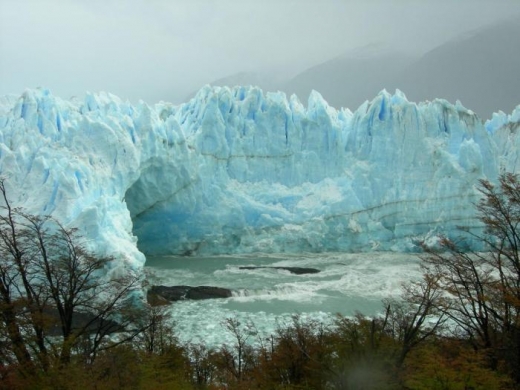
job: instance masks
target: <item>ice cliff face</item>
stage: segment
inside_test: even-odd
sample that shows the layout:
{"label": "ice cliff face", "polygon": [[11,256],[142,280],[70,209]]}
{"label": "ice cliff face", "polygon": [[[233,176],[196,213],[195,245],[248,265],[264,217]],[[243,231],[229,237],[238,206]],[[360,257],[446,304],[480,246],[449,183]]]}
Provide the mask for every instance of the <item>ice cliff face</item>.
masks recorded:
{"label": "ice cliff face", "polygon": [[205,88],[191,101],[178,107],[166,104],[132,106],[109,94],[87,95],[84,101],[62,101],[45,90],[27,90],[21,97],[0,99],[0,175],[4,177],[13,203],[39,214],[51,214],[70,226],[78,226],[87,243],[99,252],[117,256],[119,265],[142,266],[145,254],[215,254],[240,252],[414,250],[417,241],[441,232],[456,236],[456,226],[476,226],[472,203],[479,197],[474,185],[480,177],[495,180],[500,170],[518,171],[520,106],[509,116],[500,112],[485,124],[467,108],[440,100],[418,104],[408,102],[400,91],[393,95],[383,92],[354,112],[333,109],[316,93],[311,94],[307,109],[294,97],[287,99],[283,93],[264,93],[256,88]]}

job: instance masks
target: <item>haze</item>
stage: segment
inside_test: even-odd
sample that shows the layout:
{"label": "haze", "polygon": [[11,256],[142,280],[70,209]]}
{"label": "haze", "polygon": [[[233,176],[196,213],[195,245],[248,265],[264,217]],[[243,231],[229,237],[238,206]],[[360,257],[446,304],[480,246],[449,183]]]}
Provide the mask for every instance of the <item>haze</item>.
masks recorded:
{"label": "haze", "polygon": [[402,1],[276,0],[237,0],[116,1],[0,0],[0,95],[22,93],[25,88],[45,87],[61,97],[82,96],[87,91],[108,91],[133,102],[142,99],[149,103],[165,100],[178,103],[205,84],[239,72],[262,72],[277,77],[289,78],[309,68],[360,47],[375,43],[386,49],[399,50],[414,55],[423,54],[460,34],[520,13],[520,2],[512,0]]}

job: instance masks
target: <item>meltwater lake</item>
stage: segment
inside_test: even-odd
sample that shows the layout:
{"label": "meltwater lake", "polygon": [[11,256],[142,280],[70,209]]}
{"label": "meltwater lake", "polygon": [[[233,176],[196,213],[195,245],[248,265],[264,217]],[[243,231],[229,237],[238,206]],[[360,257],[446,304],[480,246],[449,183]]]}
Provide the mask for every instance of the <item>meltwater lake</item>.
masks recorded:
{"label": "meltwater lake", "polygon": [[[419,255],[385,252],[368,253],[274,254],[257,254],[205,257],[188,257],[166,256],[147,258],[145,270],[149,284],[170,286],[177,285],[225,287],[234,291],[231,298],[192,301],[187,300],[172,303],[171,308],[177,334],[181,342],[201,343],[210,346],[218,346],[233,341],[232,337],[222,324],[228,318],[238,318],[242,324],[253,323],[260,337],[267,336],[274,332],[278,326],[288,322],[293,314],[299,314],[304,318],[328,322],[337,312],[350,317],[358,312],[371,316],[376,315],[382,311],[382,299],[400,296],[402,283],[420,278]],[[298,275],[285,270],[268,267],[298,267],[319,269],[319,273]],[[239,267],[267,267],[255,269],[243,269]]]}

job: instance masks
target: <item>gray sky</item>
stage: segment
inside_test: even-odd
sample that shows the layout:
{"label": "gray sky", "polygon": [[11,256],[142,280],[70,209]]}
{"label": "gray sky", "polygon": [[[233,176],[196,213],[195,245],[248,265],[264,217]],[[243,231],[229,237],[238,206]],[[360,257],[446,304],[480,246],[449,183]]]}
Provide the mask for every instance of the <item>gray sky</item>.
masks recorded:
{"label": "gray sky", "polygon": [[238,0],[31,0],[0,0],[0,96],[8,93],[21,94],[26,87],[46,86],[56,95],[67,98],[73,95],[83,96],[85,91],[108,91],[134,102],[141,99],[151,103],[161,100],[179,102],[206,83],[240,71],[266,71],[291,75],[360,46],[375,42],[382,42],[393,48],[419,53],[423,53],[459,34],[520,12],[520,0]]}

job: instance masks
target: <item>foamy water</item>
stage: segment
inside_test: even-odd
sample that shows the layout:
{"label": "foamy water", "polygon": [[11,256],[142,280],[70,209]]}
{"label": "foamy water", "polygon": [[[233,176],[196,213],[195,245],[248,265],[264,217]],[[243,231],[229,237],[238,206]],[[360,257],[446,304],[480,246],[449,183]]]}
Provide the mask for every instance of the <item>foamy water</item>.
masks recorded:
{"label": "foamy water", "polygon": [[[197,258],[167,256],[148,258],[145,268],[149,282],[156,285],[167,285],[214,286],[228,288],[234,292],[231,298],[196,301],[183,301],[172,304],[171,308],[178,336],[182,342],[192,342],[215,346],[232,341],[232,337],[222,324],[228,317],[237,318],[242,324],[253,323],[260,338],[274,332],[277,326],[289,320],[293,314],[299,314],[304,318],[327,322],[337,313],[349,316],[359,312],[368,315],[376,315],[382,310],[382,299],[400,296],[402,283],[419,278],[421,274],[417,255],[378,252],[361,254],[339,253],[313,254],[262,254]],[[317,268],[321,273],[296,275],[284,270],[264,268],[244,270],[239,268],[244,266]]]}

